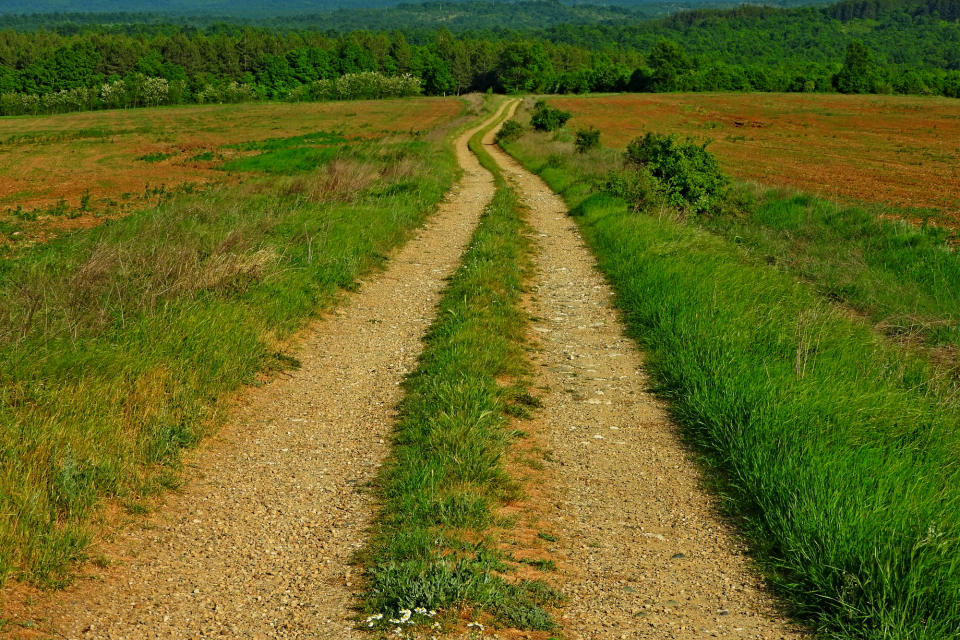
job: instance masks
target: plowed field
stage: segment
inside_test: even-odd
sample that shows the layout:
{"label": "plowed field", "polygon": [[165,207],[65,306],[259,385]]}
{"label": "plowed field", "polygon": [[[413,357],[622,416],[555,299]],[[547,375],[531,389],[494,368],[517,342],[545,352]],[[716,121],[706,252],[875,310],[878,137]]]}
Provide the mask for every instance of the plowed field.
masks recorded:
{"label": "plowed field", "polygon": [[[238,178],[217,169],[223,145],[326,131],[343,131],[347,136],[376,137],[389,133],[428,130],[460,114],[464,103],[456,98],[427,98],[423,99],[326,103],[214,105],[75,113],[51,116],[0,118],[0,244],[15,240],[42,240],[58,230],[93,226],[103,217],[115,217],[155,195],[158,189],[173,190],[185,184],[201,185]],[[37,222],[25,222],[11,213],[19,207],[40,217]],[[61,200],[69,215],[46,215]],[[81,212],[81,198],[87,193],[87,204]]]}
{"label": "plowed field", "polygon": [[739,178],[777,186],[789,186],[824,196],[884,203],[899,206],[933,208],[960,223],[960,101],[947,98],[893,96],[856,96],[801,94],[638,94],[594,97],[570,97],[551,99],[551,104],[575,114],[567,126],[578,128],[593,125],[602,131],[601,143],[622,149],[631,139],[648,131],[675,133],[713,141],[709,147],[720,159],[725,169]]}

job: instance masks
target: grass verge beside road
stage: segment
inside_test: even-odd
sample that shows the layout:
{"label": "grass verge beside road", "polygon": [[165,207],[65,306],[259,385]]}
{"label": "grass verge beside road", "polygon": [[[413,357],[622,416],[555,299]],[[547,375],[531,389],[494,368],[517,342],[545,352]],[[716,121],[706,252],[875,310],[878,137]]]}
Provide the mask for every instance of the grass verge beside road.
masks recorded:
{"label": "grass verge beside road", "polygon": [[[524,386],[529,373],[524,344],[528,318],[518,304],[528,274],[532,244],[516,197],[495,171],[497,191],[492,202],[486,208],[461,264],[446,290],[417,369],[406,379],[406,392],[394,438],[393,451],[377,483],[383,506],[370,546],[363,555],[368,577],[367,611],[385,615],[372,623],[390,630],[403,609],[448,609],[443,625],[457,624],[455,607],[468,606],[477,620],[492,616],[498,623],[523,629],[546,630],[555,626],[544,606],[559,602],[559,595],[544,582],[506,579],[498,576],[512,570],[490,533],[505,524],[494,514],[498,506],[521,497],[522,489],[503,467],[511,443],[524,435],[512,425],[510,415],[523,415],[534,402]],[[493,162],[479,145],[481,131],[470,143],[486,167]],[[412,622],[427,622],[424,616],[413,613]]]}
{"label": "grass verge beside road", "polygon": [[708,229],[739,244],[768,263],[812,283],[821,294],[861,313],[882,333],[939,350],[938,359],[953,355],[952,367],[960,367],[955,357],[960,343],[960,254],[950,248],[949,241],[956,238],[949,229],[904,221],[917,218],[919,212],[882,207],[841,205],[808,195],[767,190],[758,194],[756,203],[743,217],[720,217],[703,222]]}
{"label": "grass verge beside road", "polygon": [[0,513],[0,581],[11,576],[43,586],[65,585],[107,515],[103,499],[114,499],[132,515],[148,509],[149,498],[180,483],[181,449],[194,445],[216,426],[227,404],[219,400],[243,384],[257,384],[259,374],[297,366],[283,345],[314,316],[335,304],[363,273],[376,269],[429,215],[459,173],[449,142],[450,128],[474,121],[470,116],[439,131],[354,144],[312,171],[255,180],[239,187],[214,190],[201,196],[174,197],[159,206],[0,260]]}
{"label": "grass verge beside road", "polygon": [[933,639],[957,636],[960,625],[960,481],[957,386],[937,373],[928,360],[897,346],[851,319],[810,285],[762,263],[738,247],[660,205],[636,212],[623,201],[599,190],[592,165],[616,165],[607,149],[580,155],[560,151],[549,135],[529,134],[504,147],[564,196],[612,286],[631,332],[646,351],[650,370],[679,423],[704,456],[726,510],[751,540],[759,564],[798,618],[809,622],[828,638]]}

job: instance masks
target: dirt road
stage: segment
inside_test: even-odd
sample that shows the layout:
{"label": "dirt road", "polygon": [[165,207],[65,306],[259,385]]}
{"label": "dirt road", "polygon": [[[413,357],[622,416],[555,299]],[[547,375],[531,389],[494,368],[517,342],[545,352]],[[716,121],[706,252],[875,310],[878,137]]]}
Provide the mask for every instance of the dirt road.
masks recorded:
{"label": "dirt road", "polygon": [[37,617],[36,637],[127,639],[217,637],[260,638],[362,638],[348,619],[355,587],[348,561],[361,544],[373,511],[369,497],[359,490],[376,472],[386,454],[401,381],[421,350],[421,339],[430,324],[446,277],[456,268],[484,207],[495,193],[491,176],[468,150],[466,141],[479,127],[461,135],[455,146],[465,174],[434,217],[391,261],[387,271],[373,278],[328,320],[314,324],[298,355],[303,369],[250,394],[231,425],[195,459],[194,480],[146,524],[123,532],[115,548],[130,560],[123,566],[105,572],[105,583],[84,582],[69,591],[35,598],[31,609]]}
{"label": "dirt road", "polygon": [[557,485],[551,488],[551,501],[560,506],[551,517],[551,529],[561,533],[553,553],[562,572],[561,587],[569,599],[563,617],[564,639],[659,638],[799,638],[774,611],[758,580],[747,569],[745,550],[715,513],[713,499],[700,488],[702,477],[663,405],[650,392],[642,358],[612,305],[613,293],[600,274],[562,200],[541,181],[495,147],[488,147],[530,210],[530,223],[539,234],[538,276],[531,313],[539,319],[533,334],[543,347],[537,359],[537,387],[548,389],[536,432],[544,435]]}

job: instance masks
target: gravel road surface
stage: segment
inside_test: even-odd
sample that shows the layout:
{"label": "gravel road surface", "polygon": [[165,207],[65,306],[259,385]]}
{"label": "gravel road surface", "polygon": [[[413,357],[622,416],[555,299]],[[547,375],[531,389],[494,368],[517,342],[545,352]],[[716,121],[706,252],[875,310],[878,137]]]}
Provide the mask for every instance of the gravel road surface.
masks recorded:
{"label": "gravel road surface", "polygon": [[561,587],[569,599],[563,615],[564,639],[657,638],[800,638],[773,609],[760,581],[748,570],[745,548],[717,516],[713,498],[701,489],[702,476],[662,403],[651,394],[641,352],[628,337],[613,303],[613,293],[599,272],[561,198],[502,151],[489,147],[527,206],[539,239],[538,276],[530,312],[539,319],[532,331],[542,348],[536,360],[537,386],[547,387],[538,429],[552,453],[552,502],[560,506],[547,521],[561,535],[553,550],[561,571]]}
{"label": "gravel road surface", "polygon": [[[310,327],[297,355],[303,368],[244,396],[232,422],[193,459],[192,481],[144,524],[124,531],[113,550],[129,560],[104,574],[103,582],[84,581],[67,591],[45,596],[38,593],[28,611],[39,621],[35,630],[22,630],[33,637],[128,639],[224,637],[247,638],[362,638],[348,619],[356,585],[348,561],[363,543],[374,505],[362,489],[388,453],[388,441],[403,376],[413,367],[447,277],[453,272],[486,204],[494,194],[492,178],[467,149],[467,140],[480,126],[461,135],[455,147],[465,175],[425,227],[392,258],[386,271],[372,278],[329,318]],[[494,117],[516,105],[508,101]]]}

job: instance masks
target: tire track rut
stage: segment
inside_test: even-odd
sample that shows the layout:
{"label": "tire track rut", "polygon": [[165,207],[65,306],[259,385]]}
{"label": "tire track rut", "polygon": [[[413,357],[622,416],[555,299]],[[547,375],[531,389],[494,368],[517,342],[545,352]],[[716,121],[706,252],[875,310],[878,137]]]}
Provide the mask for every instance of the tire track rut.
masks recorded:
{"label": "tire track rut", "polygon": [[650,393],[643,360],[612,305],[613,295],[561,200],[545,184],[496,147],[488,147],[530,210],[529,220],[539,236],[538,275],[530,311],[539,319],[533,331],[543,350],[535,358],[538,387],[547,388],[537,429],[551,453],[553,514],[547,520],[560,537],[552,550],[561,570],[561,585],[569,600],[562,614],[565,639],[658,638],[801,638],[775,610],[759,579],[749,569],[744,547],[717,514],[713,497],[701,490],[702,476],[669,416],[665,405]]}
{"label": "tire track rut", "polygon": [[457,159],[466,173],[418,235],[392,258],[385,273],[373,277],[330,318],[308,328],[298,355],[304,366],[288,377],[246,394],[230,425],[195,458],[193,480],[144,525],[123,531],[115,548],[129,559],[125,566],[107,573],[104,584],[80,586],[38,601],[32,613],[48,621],[37,628],[67,638],[136,639],[222,637],[249,638],[362,638],[348,619],[356,585],[348,561],[362,544],[374,510],[369,496],[356,490],[375,475],[386,454],[402,378],[415,362],[447,276],[454,271],[483,210],[494,194],[493,179],[466,147],[470,136],[516,105],[506,101],[492,118],[460,136],[456,142]]}

